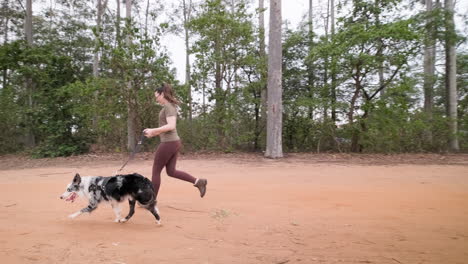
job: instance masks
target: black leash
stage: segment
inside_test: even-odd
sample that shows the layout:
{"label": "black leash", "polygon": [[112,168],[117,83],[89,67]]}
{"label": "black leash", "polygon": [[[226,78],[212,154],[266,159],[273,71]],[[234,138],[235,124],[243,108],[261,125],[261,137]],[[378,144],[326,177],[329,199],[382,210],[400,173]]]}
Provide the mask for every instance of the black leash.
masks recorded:
{"label": "black leash", "polygon": [[146,138],[143,131],[138,142],[134,148],[132,153],[130,155],[126,162],[123,164],[121,168],[114,173],[114,175],[118,175],[116,174],[121,171],[127,164],[129,161],[133,159],[136,154],[137,153],[139,152],[143,144],[144,139]]}

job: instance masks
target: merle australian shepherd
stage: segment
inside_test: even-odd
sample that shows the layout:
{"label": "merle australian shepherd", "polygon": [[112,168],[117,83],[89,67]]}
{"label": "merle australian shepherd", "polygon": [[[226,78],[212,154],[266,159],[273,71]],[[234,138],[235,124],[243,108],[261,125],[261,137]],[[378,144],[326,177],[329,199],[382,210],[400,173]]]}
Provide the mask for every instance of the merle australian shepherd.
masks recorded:
{"label": "merle australian shepherd", "polygon": [[[77,173],[74,177],[72,182],[68,185],[66,190],[59,198],[73,202],[79,196],[88,200],[90,205],[68,216],[74,218],[84,213],[90,213],[98,207],[99,203],[104,202],[110,202],[116,216],[115,222],[126,222],[132,217],[135,211],[135,203],[138,202],[144,208],[151,212],[156,219],[158,224],[160,224],[160,218],[156,204],[154,189],[150,180],[137,173],[107,177],[93,176],[82,177]],[[122,218],[120,214],[121,211],[119,203],[128,199],[130,207],[130,211],[126,217]]]}

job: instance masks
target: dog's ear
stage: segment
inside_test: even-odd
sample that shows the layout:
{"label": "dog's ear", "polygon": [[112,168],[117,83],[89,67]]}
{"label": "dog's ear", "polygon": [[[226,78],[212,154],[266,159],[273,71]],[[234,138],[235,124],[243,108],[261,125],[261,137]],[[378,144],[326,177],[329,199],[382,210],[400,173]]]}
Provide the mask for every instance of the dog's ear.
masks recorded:
{"label": "dog's ear", "polygon": [[81,178],[79,174],[77,172],[73,180],[73,184],[77,185],[81,183]]}

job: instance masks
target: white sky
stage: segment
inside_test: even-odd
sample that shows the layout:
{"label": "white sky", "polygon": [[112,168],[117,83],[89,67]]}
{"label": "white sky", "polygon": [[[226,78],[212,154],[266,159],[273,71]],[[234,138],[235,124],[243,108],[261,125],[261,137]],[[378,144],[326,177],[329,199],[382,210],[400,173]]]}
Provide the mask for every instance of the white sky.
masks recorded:
{"label": "white sky", "polygon": [[[185,47],[184,38],[173,35],[167,35],[162,40],[162,44],[167,47],[174,67],[177,69],[177,79],[183,83],[185,79]],[[289,21],[290,28],[296,28],[299,23],[308,15],[309,0],[282,0],[282,19]],[[315,18],[321,11],[325,12],[326,2],[329,0],[313,0],[313,10]],[[455,0],[458,14],[468,14],[468,0]],[[267,8],[265,12],[265,20],[266,34],[268,34],[268,24],[269,12]],[[169,5],[173,3],[174,5],[182,0],[165,0],[165,4]],[[463,22],[458,16],[456,23],[457,28],[461,29]],[[252,8],[258,8],[258,0],[250,0]],[[264,0],[266,9],[269,5],[269,0]],[[468,30],[466,26],[463,26],[463,30],[465,33],[465,37]],[[335,0],[336,4],[340,0]],[[254,21],[258,21],[256,17]],[[190,62],[194,62],[192,58]]]}
{"label": "white sky", "polygon": [[[183,83],[185,80],[185,48],[184,39],[181,37],[173,35],[167,35],[162,40],[162,44],[167,47],[174,67],[177,69],[177,79]],[[308,11],[309,0],[282,0],[282,16],[283,20],[287,20],[291,23],[291,27],[294,27],[299,24]],[[268,32],[268,24],[269,12],[267,9],[265,12],[265,22],[266,32]],[[258,8],[258,0],[250,0],[252,4],[250,5],[254,8]],[[164,2],[168,4],[174,3],[174,4],[179,2],[182,0],[167,0]],[[269,0],[264,0],[265,7],[269,7]],[[322,2],[327,0],[313,0],[315,6],[317,2]],[[255,17],[255,21],[259,20]],[[193,62],[192,58],[190,62]]]}
{"label": "white sky", "polygon": [[[173,64],[172,66],[177,69],[177,74],[176,78],[183,83],[185,79],[185,47],[183,37],[170,34],[166,34],[162,39],[162,43],[167,49]],[[295,29],[300,22],[305,19],[308,13],[309,4],[309,0],[282,0],[282,19],[289,21],[289,27]],[[313,0],[313,10],[314,20],[320,17],[320,14],[326,13],[326,4],[329,0]],[[151,7],[163,2],[165,8],[162,16],[163,18],[166,12],[171,12],[170,7],[172,5],[177,5],[183,1],[181,0],[149,0]],[[455,5],[458,14],[468,14],[468,0],[455,0],[456,4]],[[33,0],[33,10],[37,10],[43,7],[52,5],[56,1],[50,0]],[[456,17],[456,25],[458,29],[463,31],[465,36],[468,36],[468,26],[466,21],[461,21],[461,17]],[[268,38],[268,26],[269,10],[265,10],[265,16],[266,38]],[[249,0],[251,4],[252,13],[258,6],[258,0]],[[146,0],[137,0],[143,9],[146,5]],[[125,17],[125,5],[121,4],[121,15]],[[116,1],[109,0],[109,7],[114,6]],[[88,5],[92,8],[95,6],[95,1],[90,1]],[[269,4],[270,0],[264,0],[265,7],[268,8]],[[344,0],[335,0],[335,3],[337,3]],[[256,24],[259,18],[254,18]],[[314,27],[317,32],[317,22]],[[201,0],[193,0],[195,3]],[[190,62],[194,62],[192,58]],[[419,6],[423,7],[420,3]]]}

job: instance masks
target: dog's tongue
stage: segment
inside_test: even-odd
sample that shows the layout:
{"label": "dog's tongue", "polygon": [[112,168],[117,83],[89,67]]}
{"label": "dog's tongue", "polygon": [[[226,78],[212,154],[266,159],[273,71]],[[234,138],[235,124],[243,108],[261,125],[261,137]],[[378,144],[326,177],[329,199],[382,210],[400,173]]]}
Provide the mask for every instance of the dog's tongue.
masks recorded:
{"label": "dog's tongue", "polygon": [[77,194],[76,193],[72,193],[71,196],[70,196],[65,200],[68,201],[74,202],[74,201],[76,198]]}

